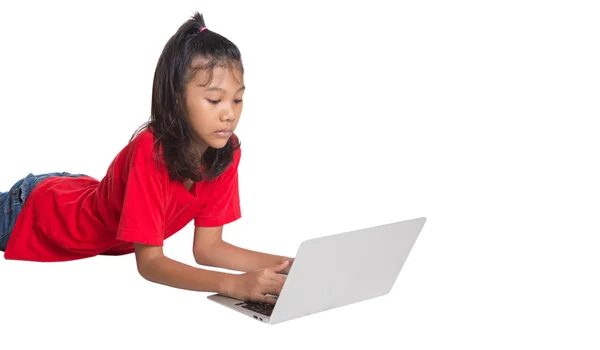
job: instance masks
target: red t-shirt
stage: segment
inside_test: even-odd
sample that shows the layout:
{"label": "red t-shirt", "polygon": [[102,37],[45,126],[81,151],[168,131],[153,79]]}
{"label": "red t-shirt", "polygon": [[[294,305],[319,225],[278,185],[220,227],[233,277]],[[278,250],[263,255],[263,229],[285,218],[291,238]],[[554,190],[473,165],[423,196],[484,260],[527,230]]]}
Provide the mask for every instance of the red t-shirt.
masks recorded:
{"label": "red t-shirt", "polygon": [[154,158],[154,137],[150,130],[146,128],[118,154],[109,167],[105,177],[100,181],[88,176],[78,177],[51,177],[40,182],[29,195],[15,224],[4,255],[5,259],[52,262],[73,260],[100,255],[120,255],[134,252],[134,242],[152,245],[162,245],[164,240],[180,230],[194,219],[195,226],[212,227],[221,226],[241,218],[238,185],[238,166],[241,154],[240,148],[235,152],[233,163],[216,179],[194,183],[189,192],[183,183],[170,180],[166,166]]}

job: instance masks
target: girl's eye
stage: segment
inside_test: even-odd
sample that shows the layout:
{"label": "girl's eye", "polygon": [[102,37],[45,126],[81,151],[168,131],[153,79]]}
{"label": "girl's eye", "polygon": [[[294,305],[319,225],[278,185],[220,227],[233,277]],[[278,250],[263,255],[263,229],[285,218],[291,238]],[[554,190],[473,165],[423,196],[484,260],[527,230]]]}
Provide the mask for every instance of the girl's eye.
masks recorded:
{"label": "girl's eye", "polygon": [[[218,104],[218,103],[222,101],[218,100],[213,100],[207,99],[209,102],[210,103],[214,105]],[[238,104],[243,102],[243,100],[234,100],[235,103]]]}

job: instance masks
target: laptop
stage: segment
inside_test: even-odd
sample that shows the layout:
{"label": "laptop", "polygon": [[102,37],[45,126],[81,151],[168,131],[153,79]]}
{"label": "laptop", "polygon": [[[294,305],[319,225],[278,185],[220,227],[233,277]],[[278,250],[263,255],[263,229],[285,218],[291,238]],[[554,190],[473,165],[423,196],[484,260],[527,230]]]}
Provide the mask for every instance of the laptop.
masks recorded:
{"label": "laptop", "polygon": [[426,221],[425,217],[306,240],[300,246],[279,296],[271,296],[277,299],[276,305],[265,303],[240,300],[217,294],[208,295],[208,299],[260,321],[270,324],[275,324],[381,296],[388,294],[391,290],[412,248]]}

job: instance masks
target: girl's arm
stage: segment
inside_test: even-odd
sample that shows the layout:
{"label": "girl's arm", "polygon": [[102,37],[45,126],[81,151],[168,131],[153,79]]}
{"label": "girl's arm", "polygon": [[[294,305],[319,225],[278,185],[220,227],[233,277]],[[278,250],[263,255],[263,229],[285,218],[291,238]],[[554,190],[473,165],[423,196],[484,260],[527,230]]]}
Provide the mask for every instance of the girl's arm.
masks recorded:
{"label": "girl's arm", "polygon": [[194,236],[193,251],[196,262],[201,265],[223,268],[231,270],[247,272],[259,270],[259,269],[280,264],[289,259],[290,265],[280,273],[288,274],[294,259],[289,257],[275,255],[249,250],[232,245],[222,240],[222,236],[223,226],[210,228],[208,227],[196,227]]}
{"label": "girl's arm", "polygon": [[238,275],[225,273],[197,268],[175,261],[164,256],[162,247],[139,244],[135,244],[135,252],[137,267],[141,276],[149,281],[177,288],[195,291],[219,293],[241,300],[250,300],[275,304],[277,300],[267,295],[279,295],[286,280],[279,274],[289,266],[289,262]]}
{"label": "girl's arm", "polygon": [[177,288],[195,291],[218,293],[224,294],[230,288],[226,287],[233,282],[234,275],[220,272],[201,269],[176,261],[164,256],[162,247],[139,244],[135,244],[135,251],[137,267],[138,271],[142,277],[149,281]]}

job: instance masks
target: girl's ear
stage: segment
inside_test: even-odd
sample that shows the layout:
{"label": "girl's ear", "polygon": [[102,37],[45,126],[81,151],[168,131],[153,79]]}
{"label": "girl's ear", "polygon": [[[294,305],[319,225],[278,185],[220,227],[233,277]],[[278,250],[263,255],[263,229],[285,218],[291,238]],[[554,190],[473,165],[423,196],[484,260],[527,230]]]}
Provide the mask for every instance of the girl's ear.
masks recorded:
{"label": "girl's ear", "polygon": [[187,113],[186,102],[185,104],[184,97],[180,95],[175,99],[175,103],[176,103],[175,107],[179,114],[180,113],[186,115]]}
{"label": "girl's ear", "polygon": [[177,106],[180,108],[181,108],[185,105],[183,101],[183,96],[181,95],[177,95],[176,101],[175,101]]}

